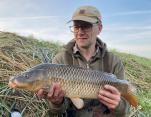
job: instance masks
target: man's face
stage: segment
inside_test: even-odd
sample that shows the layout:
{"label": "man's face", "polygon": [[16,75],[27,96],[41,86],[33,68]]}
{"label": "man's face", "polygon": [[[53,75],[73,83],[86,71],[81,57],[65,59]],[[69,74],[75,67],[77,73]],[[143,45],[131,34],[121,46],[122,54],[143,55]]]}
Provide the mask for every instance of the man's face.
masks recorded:
{"label": "man's face", "polygon": [[96,38],[97,36],[100,32],[99,25],[97,23],[93,24],[83,21],[77,20],[78,21],[74,21],[73,24],[73,29],[76,43],[78,46],[79,47],[84,48],[88,48],[92,46],[92,45],[96,43]]}

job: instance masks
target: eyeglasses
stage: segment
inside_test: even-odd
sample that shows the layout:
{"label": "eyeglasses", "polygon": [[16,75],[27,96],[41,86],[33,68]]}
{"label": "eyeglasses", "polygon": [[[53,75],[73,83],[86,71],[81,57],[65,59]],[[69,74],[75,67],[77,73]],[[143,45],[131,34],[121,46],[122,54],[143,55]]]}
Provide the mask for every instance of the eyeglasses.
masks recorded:
{"label": "eyeglasses", "polygon": [[83,25],[79,25],[69,26],[71,32],[76,33],[78,33],[79,29],[80,29],[85,32],[90,32],[92,28],[93,25],[98,23],[93,23],[95,24]]}

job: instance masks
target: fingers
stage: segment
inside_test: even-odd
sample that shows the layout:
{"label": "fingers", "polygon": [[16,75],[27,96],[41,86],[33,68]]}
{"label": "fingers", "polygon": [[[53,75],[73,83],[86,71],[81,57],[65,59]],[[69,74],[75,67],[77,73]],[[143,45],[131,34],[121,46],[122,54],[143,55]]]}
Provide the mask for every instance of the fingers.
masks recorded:
{"label": "fingers", "polygon": [[98,97],[101,103],[102,103],[108,107],[108,108],[113,109],[117,107],[119,103],[120,99],[118,100],[114,100],[104,96],[100,95]]}
{"label": "fingers", "polygon": [[120,96],[120,92],[114,87],[109,85],[105,85],[104,88],[99,91],[98,96],[99,101],[108,107],[108,108],[113,109],[117,107],[121,99]]}
{"label": "fingers", "polygon": [[36,94],[40,99],[43,99],[47,97],[48,91],[47,93],[44,89],[40,89]]}
{"label": "fingers", "polygon": [[51,102],[55,104],[60,104],[63,100],[65,94],[63,89],[62,91],[62,89],[60,83],[54,83],[53,82],[52,87],[48,94],[48,98]]}
{"label": "fingers", "polygon": [[99,91],[99,94],[114,100],[114,99],[118,99],[117,98],[120,94],[120,92],[114,87],[109,85],[105,85],[104,88]]}
{"label": "fingers", "polygon": [[56,83],[55,85],[54,83],[54,97],[59,97],[61,92],[62,92],[61,86],[60,83]]}
{"label": "fingers", "polygon": [[107,106],[109,109],[114,109],[118,106],[116,104],[112,104],[102,100],[100,102]]}
{"label": "fingers", "polygon": [[40,98],[47,99],[53,103],[54,103],[58,104],[62,102],[65,95],[64,89],[63,91],[60,84],[61,83],[56,82],[54,83],[52,83],[52,85],[49,91],[47,92],[43,90],[45,89],[41,89],[37,92],[37,96]]}
{"label": "fingers", "polygon": [[48,93],[48,97],[50,98],[54,98],[63,97],[65,95],[64,90],[62,90],[60,83],[53,83],[51,88],[49,92]]}
{"label": "fingers", "polygon": [[111,98],[101,94],[99,94],[98,97],[104,101],[110,104],[116,104],[116,103],[115,99]]}
{"label": "fingers", "polygon": [[104,89],[108,90],[114,94],[119,94],[121,93],[117,90],[119,89],[117,89],[113,86],[109,85],[105,85],[104,88]]}

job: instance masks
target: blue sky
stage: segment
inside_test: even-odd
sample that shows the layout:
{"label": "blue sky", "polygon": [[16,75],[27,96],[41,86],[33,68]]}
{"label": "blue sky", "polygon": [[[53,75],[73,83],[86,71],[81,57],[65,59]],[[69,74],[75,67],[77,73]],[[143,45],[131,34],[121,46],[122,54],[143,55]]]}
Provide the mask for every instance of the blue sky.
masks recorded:
{"label": "blue sky", "polygon": [[15,32],[19,34],[27,36],[32,35],[37,38],[50,41],[51,42],[57,41],[62,43],[66,43],[73,38],[72,34],[70,31],[66,22],[70,20],[73,12],[77,7],[84,5],[91,5],[97,7],[100,11],[102,15],[103,28],[102,32],[99,36],[103,41],[107,43],[108,47],[120,51],[130,53],[137,55],[146,57],[151,58],[151,0],[0,0],[0,31],[6,31]]}

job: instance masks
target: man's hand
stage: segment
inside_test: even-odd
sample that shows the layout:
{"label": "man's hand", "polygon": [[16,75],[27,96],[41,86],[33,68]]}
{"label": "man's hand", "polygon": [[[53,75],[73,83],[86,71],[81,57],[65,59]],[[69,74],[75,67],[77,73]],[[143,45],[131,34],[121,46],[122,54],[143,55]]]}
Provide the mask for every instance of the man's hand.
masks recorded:
{"label": "man's hand", "polygon": [[55,83],[57,82],[53,83],[52,82],[51,90],[50,88],[49,92],[47,92],[43,89],[41,89],[37,92],[37,96],[40,98],[44,99],[48,99],[50,101],[54,104],[61,104],[63,101],[63,97],[64,99],[65,94],[64,90],[62,90],[60,83]]}
{"label": "man's hand", "polygon": [[110,109],[115,109],[119,104],[121,99],[121,95],[119,91],[114,87],[110,85],[106,85],[102,88],[104,89],[100,89],[98,95],[98,97],[99,101],[105,105]]}

